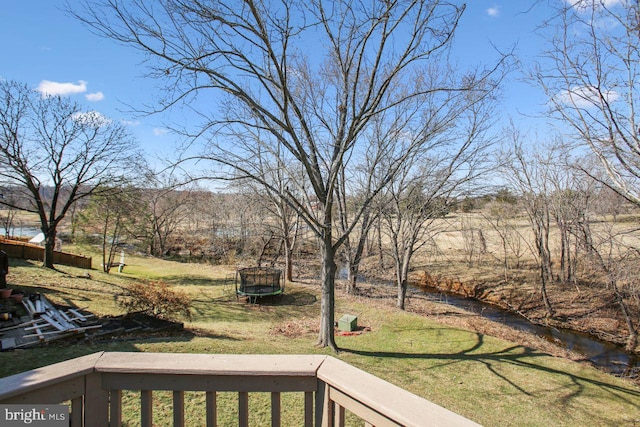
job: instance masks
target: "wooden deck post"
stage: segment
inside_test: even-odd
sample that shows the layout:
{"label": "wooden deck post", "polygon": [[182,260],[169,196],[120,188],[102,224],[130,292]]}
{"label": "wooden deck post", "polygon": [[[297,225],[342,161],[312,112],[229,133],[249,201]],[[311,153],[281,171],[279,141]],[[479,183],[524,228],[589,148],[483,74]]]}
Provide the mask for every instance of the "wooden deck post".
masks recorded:
{"label": "wooden deck post", "polygon": [[84,426],[109,427],[109,391],[102,388],[102,375],[96,372],[85,375],[85,387],[84,406],[83,410],[84,414]]}

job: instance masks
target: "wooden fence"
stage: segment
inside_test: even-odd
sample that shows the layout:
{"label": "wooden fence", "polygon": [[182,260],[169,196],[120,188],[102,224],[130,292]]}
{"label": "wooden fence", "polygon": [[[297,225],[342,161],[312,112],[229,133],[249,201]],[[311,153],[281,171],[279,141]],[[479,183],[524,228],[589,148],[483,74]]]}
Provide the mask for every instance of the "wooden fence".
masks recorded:
{"label": "wooden fence", "polygon": [[[0,251],[4,251],[10,258],[16,258],[43,261],[44,257],[44,247],[37,245],[19,241],[0,238]],[[64,265],[87,269],[92,269],[92,258],[59,251],[54,251],[53,260],[54,264]]]}

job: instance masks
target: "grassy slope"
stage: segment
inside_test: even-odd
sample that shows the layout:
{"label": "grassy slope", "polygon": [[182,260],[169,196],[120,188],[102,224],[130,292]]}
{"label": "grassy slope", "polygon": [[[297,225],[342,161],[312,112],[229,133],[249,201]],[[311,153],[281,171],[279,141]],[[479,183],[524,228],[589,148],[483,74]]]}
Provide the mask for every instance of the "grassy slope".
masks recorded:
{"label": "grassy slope", "polygon": [[[398,311],[390,305],[372,304],[364,298],[337,297],[337,315],[352,313],[359,315],[359,324],[370,327],[371,331],[355,336],[337,336],[337,342],[344,350],[337,357],[487,426],[592,425],[632,425],[640,422],[640,389],[629,382],[607,375],[589,367],[475,332],[449,327],[417,315]],[[271,304],[249,305],[237,300],[224,280],[234,270],[197,265],[189,265],[151,259],[128,257],[125,273],[108,275],[94,270],[86,278],[86,271],[62,267],[60,272],[46,271],[29,263],[12,260],[8,281],[13,287],[44,292],[55,302],[83,307],[99,315],[120,314],[116,298],[122,287],[135,279],[163,280],[189,293],[193,299],[193,321],[187,325],[191,332],[178,336],[158,336],[135,339],[64,343],[38,348],[0,353],[0,376],[6,375],[96,351],[148,351],[171,352],[246,353],[330,353],[314,346],[316,336],[314,330],[319,312],[319,295],[316,283],[290,284],[282,301]],[[257,426],[269,414],[255,414]],[[198,412],[195,399],[187,411]]]}

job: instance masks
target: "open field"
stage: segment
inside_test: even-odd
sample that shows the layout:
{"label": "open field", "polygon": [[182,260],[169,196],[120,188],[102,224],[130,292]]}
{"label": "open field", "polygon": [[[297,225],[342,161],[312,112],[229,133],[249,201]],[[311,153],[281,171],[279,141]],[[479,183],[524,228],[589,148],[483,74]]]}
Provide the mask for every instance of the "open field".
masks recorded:
{"label": "open field", "polygon": [[[339,358],[487,426],[598,425],[640,425],[640,388],[631,382],[611,376],[562,356],[569,356],[550,344],[514,332],[510,335],[499,325],[494,325],[466,312],[424,300],[412,299],[409,307],[415,312],[403,312],[394,308],[393,293],[363,284],[363,296],[354,297],[338,294],[336,312],[338,317],[346,313],[359,315],[358,324],[367,328],[361,335],[335,337],[341,349]],[[319,284],[312,280],[289,284],[282,299],[255,305],[237,300],[227,280],[234,268],[187,264],[129,256],[124,274],[112,274],[61,267],[59,271],[44,270],[32,263],[12,260],[8,282],[12,287],[44,293],[56,303],[84,308],[100,316],[122,314],[117,299],[127,285],[142,280],[162,280],[192,297],[193,319],[185,324],[185,332],[142,334],[104,339],[96,338],[77,341],[58,341],[42,347],[0,353],[0,375],[6,375],[97,351],[150,351],[154,352],[296,354],[327,353],[314,345],[319,315]],[[257,411],[251,425],[267,425],[268,415]],[[125,413],[127,425],[135,425],[136,413]],[[193,397],[186,414],[195,413],[198,398]],[[234,425],[231,415],[221,419],[221,425]],[[156,404],[162,406],[166,400],[159,394]],[[232,414],[235,403],[229,397],[228,407]],[[159,415],[157,421],[161,426],[168,422]],[[497,338],[493,335],[510,336],[511,341]]]}

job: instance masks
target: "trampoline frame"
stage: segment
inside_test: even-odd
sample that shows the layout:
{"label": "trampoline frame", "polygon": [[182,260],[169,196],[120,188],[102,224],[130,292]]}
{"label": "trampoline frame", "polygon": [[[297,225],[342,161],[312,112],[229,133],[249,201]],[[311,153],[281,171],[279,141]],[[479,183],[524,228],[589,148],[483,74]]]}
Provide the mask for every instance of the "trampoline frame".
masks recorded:
{"label": "trampoline frame", "polygon": [[235,284],[237,297],[243,296],[247,297],[254,302],[259,298],[270,296],[283,295],[285,288],[284,276],[282,270],[271,267],[247,267],[236,270]]}

